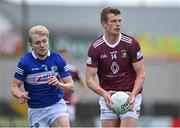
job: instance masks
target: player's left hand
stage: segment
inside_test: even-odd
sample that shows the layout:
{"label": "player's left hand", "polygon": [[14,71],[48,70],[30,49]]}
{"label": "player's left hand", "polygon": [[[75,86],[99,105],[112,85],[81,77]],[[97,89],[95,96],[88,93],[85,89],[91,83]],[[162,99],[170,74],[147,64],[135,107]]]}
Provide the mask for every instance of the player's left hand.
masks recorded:
{"label": "player's left hand", "polygon": [[135,96],[131,94],[133,93],[129,92],[125,92],[131,97],[130,104],[130,111],[133,109],[135,100]]}
{"label": "player's left hand", "polygon": [[51,76],[50,78],[49,76],[48,83],[48,84],[56,86],[58,86],[59,82],[59,81],[56,76]]}

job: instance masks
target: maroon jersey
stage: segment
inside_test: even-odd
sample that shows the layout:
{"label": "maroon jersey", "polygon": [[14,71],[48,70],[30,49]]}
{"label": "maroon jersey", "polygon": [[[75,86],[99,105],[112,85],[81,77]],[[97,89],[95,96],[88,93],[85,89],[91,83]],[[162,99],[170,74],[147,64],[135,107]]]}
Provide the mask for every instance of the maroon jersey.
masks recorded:
{"label": "maroon jersey", "polygon": [[136,77],[136,73],[132,65],[132,63],[139,61],[143,58],[143,56],[139,45],[137,41],[133,38],[124,34],[120,34],[119,39],[116,43],[112,45],[108,44],[106,40],[104,35],[99,38],[90,45],[88,53],[87,66],[90,67],[98,68],[97,74],[99,79],[99,83],[102,88],[108,91],[110,90],[121,91],[130,91],[130,93],[133,89]]}
{"label": "maroon jersey", "polygon": [[[68,65],[69,69],[69,71],[74,82],[75,81],[79,81],[77,82],[81,81],[82,78],[78,70],[74,67],[70,65]],[[64,93],[64,99],[65,101],[69,101],[71,96],[72,96],[72,93]]]}

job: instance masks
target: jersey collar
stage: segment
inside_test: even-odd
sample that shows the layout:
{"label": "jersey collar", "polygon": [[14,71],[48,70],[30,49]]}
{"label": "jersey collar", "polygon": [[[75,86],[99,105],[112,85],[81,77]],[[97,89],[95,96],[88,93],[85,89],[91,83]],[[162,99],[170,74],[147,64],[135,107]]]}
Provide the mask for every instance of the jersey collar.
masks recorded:
{"label": "jersey collar", "polygon": [[103,38],[105,42],[108,46],[112,48],[116,47],[119,43],[121,39],[121,35],[122,35],[120,32],[119,37],[119,38],[117,42],[113,44],[112,45],[108,43],[105,37],[105,33],[103,36]]}
{"label": "jersey collar", "polygon": [[[34,52],[33,50],[32,52],[32,56],[36,59],[37,59],[37,57]],[[48,49],[48,56],[50,56],[50,51]]]}

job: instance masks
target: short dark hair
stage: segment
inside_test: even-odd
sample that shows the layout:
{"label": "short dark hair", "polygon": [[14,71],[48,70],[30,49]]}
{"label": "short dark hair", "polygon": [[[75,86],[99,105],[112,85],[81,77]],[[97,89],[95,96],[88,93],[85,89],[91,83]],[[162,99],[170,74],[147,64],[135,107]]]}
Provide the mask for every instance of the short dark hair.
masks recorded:
{"label": "short dark hair", "polygon": [[114,15],[118,15],[121,14],[120,10],[114,7],[107,7],[103,9],[102,8],[101,15],[101,23],[102,21],[107,22],[108,18],[107,15],[111,13],[116,14]]}

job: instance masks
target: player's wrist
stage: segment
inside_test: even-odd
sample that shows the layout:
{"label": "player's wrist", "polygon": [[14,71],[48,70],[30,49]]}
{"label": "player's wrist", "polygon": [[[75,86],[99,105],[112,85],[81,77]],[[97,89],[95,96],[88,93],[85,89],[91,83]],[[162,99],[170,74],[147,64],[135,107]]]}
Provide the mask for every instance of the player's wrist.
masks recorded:
{"label": "player's wrist", "polygon": [[139,93],[133,92],[131,93],[131,97],[136,97],[138,94]]}
{"label": "player's wrist", "polygon": [[60,88],[61,86],[60,82],[59,82],[55,85]]}

